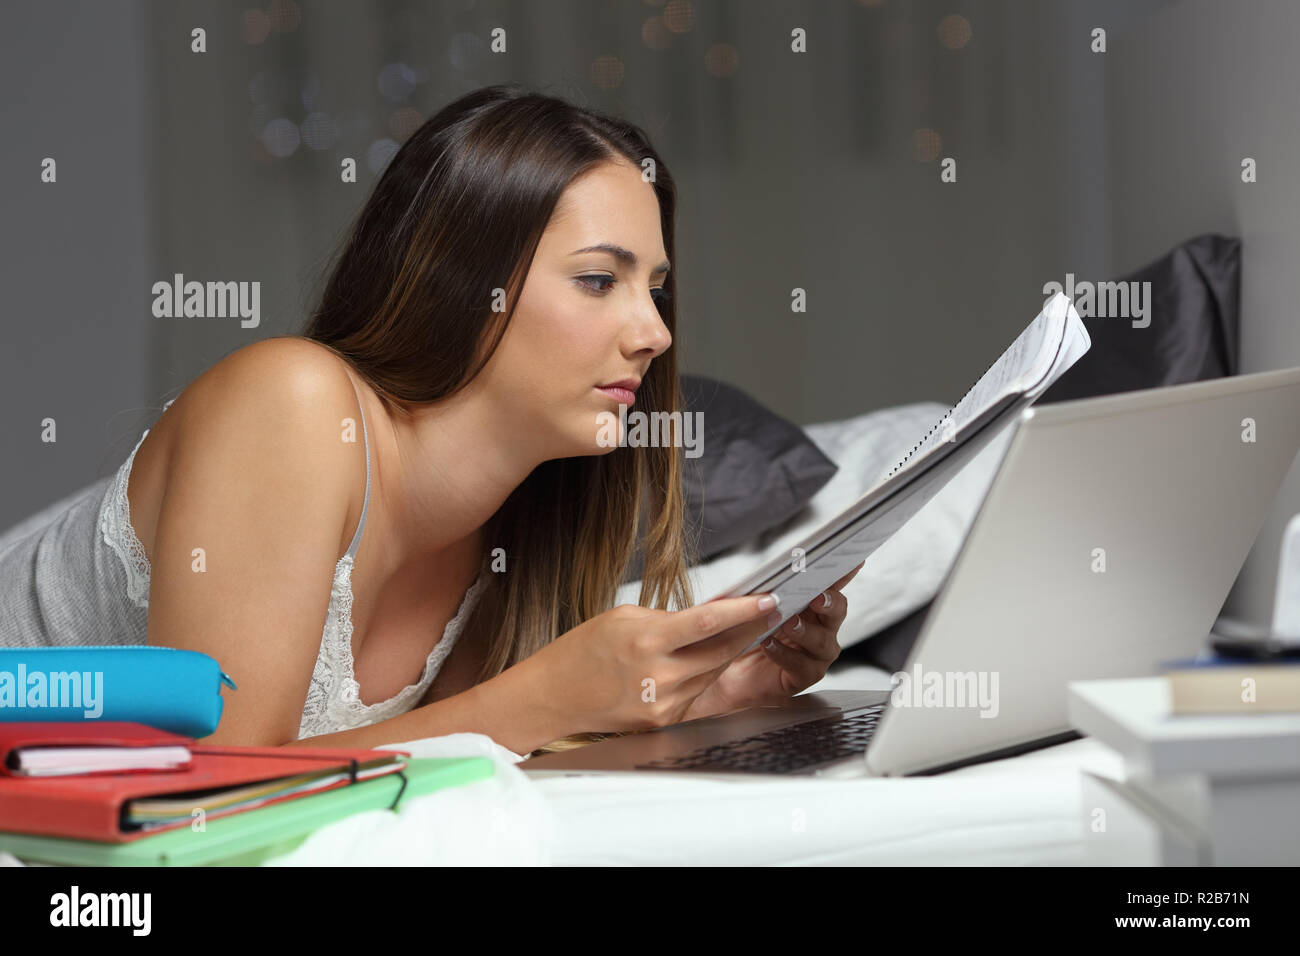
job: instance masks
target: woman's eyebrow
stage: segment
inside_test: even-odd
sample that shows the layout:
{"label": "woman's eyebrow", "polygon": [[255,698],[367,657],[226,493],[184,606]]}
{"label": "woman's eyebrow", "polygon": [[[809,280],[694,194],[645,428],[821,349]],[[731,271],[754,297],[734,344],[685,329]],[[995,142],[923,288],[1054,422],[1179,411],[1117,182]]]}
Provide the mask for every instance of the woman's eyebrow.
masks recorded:
{"label": "woman's eyebrow", "polygon": [[[634,269],[639,259],[633,251],[612,243],[601,243],[574,251],[569,255],[577,255],[592,252],[606,252],[612,254],[621,262]],[[672,268],[666,259],[658,267],[653,270],[652,274],[667,273]]]}

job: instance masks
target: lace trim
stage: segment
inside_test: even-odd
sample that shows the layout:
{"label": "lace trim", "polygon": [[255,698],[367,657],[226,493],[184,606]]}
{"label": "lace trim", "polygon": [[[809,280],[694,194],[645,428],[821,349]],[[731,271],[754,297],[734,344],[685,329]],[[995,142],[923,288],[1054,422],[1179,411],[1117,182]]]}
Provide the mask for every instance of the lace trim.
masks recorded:
{"label": "lace trim", "polygon": [[[129,479],[134,458],[151,429],[146,429],[125,462],[117,471],[111,484],[105,506],[101,509],[100,530],[103,540],[118,556],[125,570],[127,596],[137,607],[148,608],[151,570],[146,551],[134,531],[130,516],[128,489]],[[163,414],[175,402],[174,397],[163,405]]]}
{"label": "lace trim", "polygon": [[101,511],[100,530],[104,541],[118,556],[126,573],[126,590],[128,598],[138,607],[147,608],[151,569],[145,549],[134,532],[130,517],[130,507],[127,489],[131,467],[136,453],[149,433],[147,429],[125,462],[118,470],[111,484],[106,504]]}
{"label": "lace trim", "polygon": [[489,580],[482,570],[463,597],[460,605],[427,658],[420,678],[389,699],[369,704],[362,703],[351,646],[353,633],[351,574],[354,564],[351,556],[345,555],[336,565],[335,578],[320,651],[314,669],[300,726],[299,739],[375,723],[406,712],[414,701],[427,690],[452,649],[479,594]]}

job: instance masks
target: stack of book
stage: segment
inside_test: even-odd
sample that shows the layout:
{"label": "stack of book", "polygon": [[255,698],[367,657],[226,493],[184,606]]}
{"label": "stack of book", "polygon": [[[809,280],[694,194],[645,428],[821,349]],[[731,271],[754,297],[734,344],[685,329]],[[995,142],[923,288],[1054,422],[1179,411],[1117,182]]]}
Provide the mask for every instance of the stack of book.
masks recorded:
{"label": "stack of book", "polygon": [[214,746],[197,744],[192,738],[129,721],[75,721],[71,722],[0,722],[0,848],[25,861],[69,865],[254,865],[291,850],[319,827],[365,809],[396,808],[400,800],[492,776],[494,766],[489,758],[412,758],[406,752],[387,750]]}
{"label": "stack of book", "polygon": [[1255,659],[1216,656],[1171,664],[1164,669],[1170,695],[1170,711],[1171,715],[1300,713],[1300,657],[1277,656]]}

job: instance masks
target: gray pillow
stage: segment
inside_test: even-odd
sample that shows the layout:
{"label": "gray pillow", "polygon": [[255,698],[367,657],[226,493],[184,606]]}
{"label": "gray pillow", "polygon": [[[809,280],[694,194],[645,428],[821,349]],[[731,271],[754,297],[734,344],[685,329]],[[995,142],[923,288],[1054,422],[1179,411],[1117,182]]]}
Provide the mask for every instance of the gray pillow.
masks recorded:
{"label": "gray pillow", "polygon": [[[835,474],[837,467],[798,425],[772,412],[738,388],[704,376],[682,375],[681,380],[685,412],[703,414],[703,452],[698,458],[683,458],[683,479],[687,522],[698,530],[698,560],[704,561],[783,522],[801,510],[813,496]],[[640,539],[625,580],[639,579],[645,563]]]}
{"label": "gray pillow", "polygon": [[1149,282],[1151,295],[1146,327],[1134,327],[1129,319],[1088,316],[1082,318],[1093,345],[1036,403],[1040,404],[1159,387],[1236,375],[1239,369],[1241,240],[1207,233],[1181,243],[1163,257],[1118,280],[1122,283]]}

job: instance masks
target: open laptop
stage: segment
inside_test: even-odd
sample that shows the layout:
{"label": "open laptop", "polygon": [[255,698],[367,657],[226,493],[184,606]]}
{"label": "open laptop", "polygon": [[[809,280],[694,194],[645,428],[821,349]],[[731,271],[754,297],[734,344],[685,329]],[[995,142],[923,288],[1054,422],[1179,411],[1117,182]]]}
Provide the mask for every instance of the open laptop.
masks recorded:
{"label": "open laptop", "polygon": [[738,781],[758,775],[879,776],[931,773],[1075,738],[1066,718],[1066,684],[1071,680],[1152,675],[1162,662],[1194,656],[1199,652],[1300,445],[1300,367],[1028,408],[1018,415],[991,488],[891,690],[806,692],[787,701],[616,738],[527,760],[518,766],[534,776],[629,771],[687,772]]}

